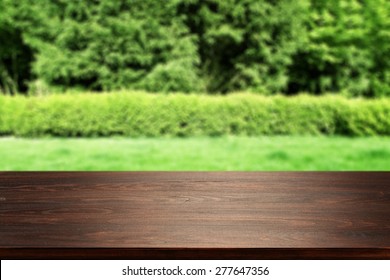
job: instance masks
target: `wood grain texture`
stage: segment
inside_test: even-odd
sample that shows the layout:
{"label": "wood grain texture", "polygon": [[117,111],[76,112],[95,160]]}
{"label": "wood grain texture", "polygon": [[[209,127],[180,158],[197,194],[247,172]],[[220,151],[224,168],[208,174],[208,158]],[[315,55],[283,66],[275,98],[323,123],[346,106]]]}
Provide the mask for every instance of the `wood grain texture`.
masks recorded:
{"label": "wood grain texture", "polygon": [[0,172],[0,257],[4,259],[15,258],[38,258],[169,259],[354,259],[390,259],[390,172]]}

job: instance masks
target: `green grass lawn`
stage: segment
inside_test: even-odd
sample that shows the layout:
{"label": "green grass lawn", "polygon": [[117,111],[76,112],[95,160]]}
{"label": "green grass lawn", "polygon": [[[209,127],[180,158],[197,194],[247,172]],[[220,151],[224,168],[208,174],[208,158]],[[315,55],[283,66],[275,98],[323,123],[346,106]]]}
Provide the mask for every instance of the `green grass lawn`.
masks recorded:
{"label": "green grass lawn", "polygon": [[162,138],[136,139],[122,138],[68,139],[57,138],[39,139],[0,138],[0,170],[84,170],[88,171],[97,170],[110,170],[114,171],[125,170],[131,171],[138,170],[192,170],[196,171],[231,170],[253,171],[280,170],[390,170],[390,138],[386,137],[364,138],[280,136],[276,137],[232,137],[210,138]]}

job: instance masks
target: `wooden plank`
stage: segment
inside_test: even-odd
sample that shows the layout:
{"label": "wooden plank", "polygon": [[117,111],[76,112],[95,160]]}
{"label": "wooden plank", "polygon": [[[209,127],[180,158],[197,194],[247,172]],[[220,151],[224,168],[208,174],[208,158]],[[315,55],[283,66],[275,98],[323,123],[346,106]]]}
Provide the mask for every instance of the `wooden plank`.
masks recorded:
{"label": "wooden plank", "polygon": [[40,258],[167,259],[334,259],[390,259],[390,172],[0,172],[0,255],[1,259]]}

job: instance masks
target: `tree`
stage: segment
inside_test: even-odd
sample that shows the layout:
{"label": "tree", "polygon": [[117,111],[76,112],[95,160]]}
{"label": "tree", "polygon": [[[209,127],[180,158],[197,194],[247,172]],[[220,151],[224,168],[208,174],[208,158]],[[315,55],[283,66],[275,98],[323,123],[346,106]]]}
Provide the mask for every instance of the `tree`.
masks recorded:
{"label": "tree", "polygon": [[118,1],[107,0],[97,1],[90,0],[86,1],[59,1],[40,1],[38,5],[45,14],[44,32],[38,32],[31,30],[28,35],[28,42],[37,52],[34,70],[37,75],[49,83],[66,87],[80,87],[95,90],[110,90],[124,88],[141,88],[153,91],[192,91],[200,89],[200,84],[197,80],[197,51],[193,38],[188,32],[186,28],[175,15],[175,9],[169,2],[161,1],[122,0]]}
{"label": "tree", "polygon": [[367,47],[367,36],[368,34],[364,17],[364,5],[358,0],[336,0],[318,1],[312,0],[310,12],[307,18],[306,27],[308,30],[308,40],[294,57],[294,62],[291,66],[289,74],[290,78],[289,91],[294,92],[304,91],[318,94],[328,92],[338,92],[344,90],[354,95],[361,95],[365,94],[369,91],[370,83],[370,75],[369,70],[372,66],[372,62],[370,56],[370,52]]}
{"label": "tree", "polygon": [[20,27],[16,24],[14,19],[17,12],[9,0],[0,0],[0,81],[0,91],[10,94],[14,94],[18,92],[27,90],[28,83],[32,76],[31,69],[31,65],[33,58],[33,52],[23,39]]}
{"label": "tree", "polygon": [[368,43],[368,50],[369,50],[372,62],[370,70],[370,90],[369,95],[374,96],[390,96],[390,62],[388,58],[390,57],[390,2],[386,0],[365,0],[365,22],[367,23],[368,31],[367,37]]}
{"label": "tree", "polygon": [[199,0],[183,1],[177,0],[179,14],[185,18],[185,22],[193,34],[197,35],[201,65],[201,72],[209,92],[226,92],[240,90],[250,90],[260,92],[279,92],[285,90],[288,82],[287,69],[291,62],[291,56],[302,42],[301,38],[304,38],[304,30],[301,25],[306,5],[304,0],[293,1],[289,0],[274,1],[268,0]]}
{"label": "tree", "polygon": [[294,94],[302,91],[318,94],[329,92],[343,92],[349,95],[370,97],[390,95],[390,40],[390,1],[386,0],[174,0],[99,0],[17,0],[0,0],[0,91],[14,93],[27,90],[30,82],[35,79],[60,88],[77,88],[99,91],[121,89],[141,89],[151,91],[179,91],[186,92],[203,91],[222,93],[241,91]]}

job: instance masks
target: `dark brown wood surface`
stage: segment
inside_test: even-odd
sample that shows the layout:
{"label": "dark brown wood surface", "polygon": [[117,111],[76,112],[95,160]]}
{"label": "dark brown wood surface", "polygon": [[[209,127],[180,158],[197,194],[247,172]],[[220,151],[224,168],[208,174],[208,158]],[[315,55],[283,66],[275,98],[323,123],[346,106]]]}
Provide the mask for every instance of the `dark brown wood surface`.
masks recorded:
{"label": "dark brown wood surface", "polygon": [[154,259],[386,259],[390,259],[390,172],[0,172],[0,258],[5,259],[53,258]]}

